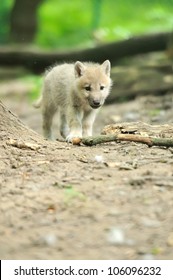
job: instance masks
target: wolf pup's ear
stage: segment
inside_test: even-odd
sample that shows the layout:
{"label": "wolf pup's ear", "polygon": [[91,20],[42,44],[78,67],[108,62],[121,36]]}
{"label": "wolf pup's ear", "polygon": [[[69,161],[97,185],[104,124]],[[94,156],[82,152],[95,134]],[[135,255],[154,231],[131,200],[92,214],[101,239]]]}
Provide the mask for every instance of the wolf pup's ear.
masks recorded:
{"label": "wolf pup's ear", "polygon": [[105,60],[107,61],[104,61],[102,65],[101,65],[104,71],[107,76],[110,76],[110,73],[111,65],[109,60]]}
{"label": "wolf pup's ear", "polygon": [[77,61],[74,66],[75,74],[76,78],[80,77],[84,74],[85,68],[84,64],[82,62],[78,61]]}

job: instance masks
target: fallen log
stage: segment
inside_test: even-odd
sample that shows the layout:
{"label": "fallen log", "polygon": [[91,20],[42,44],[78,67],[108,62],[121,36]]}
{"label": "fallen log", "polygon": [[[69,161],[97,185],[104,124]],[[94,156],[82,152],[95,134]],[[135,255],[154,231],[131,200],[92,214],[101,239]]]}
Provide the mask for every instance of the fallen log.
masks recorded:
{"label": "fallen log", "polygon": [[143,53],[166,50],[172,34],[173,33],[169,32],[164,33],[148,34],[147,35],[135,36],[125,40],[120,41],[97,46],[97,47],[80,50],[62,52],[52,51],[44,51],[28,50],[18,45],[16,49],[11,47],[0,47],[0,65],[7,66],[23,66],[32,71],[36,73],[41,73],[49,66],[56,63],[61,63],[65,61],[74,61],[79,60],[86,61],[101,62],[106,59],[108,59],[111,61],[112,65],[116,64],[118,60],[124,57],[131,56]]}
{"label": "fallen log", "polygon": [[113,103],[117,101],[133,99],[136,96],[154,94],[164,94],[168,92],[173,90],[173,75],[172,77],[173,72],[171,62],[165,66],[168,66],[163,68],[154,66],[155,67],[142,65],[140,66],[117,66],[112,68],[111,77],[113,81],[113,86],[110,94],[106,100],[107,104]]}

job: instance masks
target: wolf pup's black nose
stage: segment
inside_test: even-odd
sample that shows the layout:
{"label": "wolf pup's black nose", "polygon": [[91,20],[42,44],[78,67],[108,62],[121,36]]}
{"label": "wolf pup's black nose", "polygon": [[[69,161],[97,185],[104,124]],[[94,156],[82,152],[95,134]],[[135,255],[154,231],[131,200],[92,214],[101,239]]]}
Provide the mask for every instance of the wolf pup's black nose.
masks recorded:
{"label": "wolf pup's black nose", "polygon": [[95,107],[99,107],[100,105],[100,101],[96,100],[93,100],[93,106]]}

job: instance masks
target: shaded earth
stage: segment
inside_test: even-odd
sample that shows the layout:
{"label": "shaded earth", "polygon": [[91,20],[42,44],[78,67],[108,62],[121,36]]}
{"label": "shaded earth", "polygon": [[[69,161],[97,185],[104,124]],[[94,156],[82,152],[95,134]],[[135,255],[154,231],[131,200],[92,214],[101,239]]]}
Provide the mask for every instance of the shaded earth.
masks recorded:
{"label": "shaded earth", "polygon": [[[156,147],[148,148],[146,145],[126,142],[116,143],[112,142],[91,147],[79,146],[73,146],[62,141],[57,132],[56,121],[54,127],[55,134],[60,141],[49,143],[43,140],[42,145],[36,150],[18,148],[6,145],[4,141],[1,146],[0,165],[0,259],[173,259],[173,148]],[[155,124],[171,124],[173,119],[173,91],[166,94],[157,96],[149,95],[142,95],[130,101],[104,106],[97,118],[94,129],[95,134],[100,133],[104,126],[111,123],[132,122],[140,121]],[[1,95],[1,99],[6,106],[19,117],[23,123],[41,135],[41,116],[40,111],[33,108],[28,96],[25,86],[13,80],[8,82],[7,90],[8,94]],[[11,138],[20,140],[19,136],[12,134]],[[21,135],[21,139],[27,139],[27,135]],[[0,89],[2,93],[2,84]]]}

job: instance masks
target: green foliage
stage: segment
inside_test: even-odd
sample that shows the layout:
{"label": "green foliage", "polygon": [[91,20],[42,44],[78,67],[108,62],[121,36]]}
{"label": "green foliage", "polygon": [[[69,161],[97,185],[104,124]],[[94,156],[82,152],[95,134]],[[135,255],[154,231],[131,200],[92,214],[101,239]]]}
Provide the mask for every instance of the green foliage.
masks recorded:
{"label": "green foliage", "polygon": [[99,28],[100,21],[101,17],[101,11],[103,0],[93,0],[92,3],[93,3],[92,12],[92,21],[91,25],[93,30],[97,30],[95,29]]}
{"label": "green foliage", "polygon": [[42,46],[49,47],[49,46],[59,48],[91,46],[96,42],[106,42],[126,38],[135,34],[168,30],[171,30],[173,25],[173,0],[140,0],[142,1],[134,0],[85,0],[87,1],[75,0],[72,1],[68,0],[48,0],[40,7],[39,14],[39,31],[36,38],[36,43]]}
{"label": "green foliage", "polygon": [[36,38],[36,41],[39,45],[55,47],[74,46],[76,45],[83,46],[83,41],[85,44],[89,37],[90,31],[91,15],[90,13],[91,5],[90,1],[82,1],[78,0],[68,1],[58,0],[60,1],[54,0],[49,1],[45,1],[43,5],[40,7],[38,15],[39,21],[39,31]]}
{"label": "green foliage", "polygon": [[[141,1],[133,0],[129,1],[127,0],[123,1],[117,0],[118,1],[109,0],[109,5],[106,5],[107,1],[104,1],[104,5],[103,9],[108,16],[103,16],[100,28],[105,30],[104,40],[120,39],[128,37],[134,34],[144,33],[151,32],[157,32],[165,30],[170,30],[173,26],[173,19],[172,15],[173,11],[173,0],[162,0],[158,1],[154,0],[150,1],[146,0]],[[113,9],[110,9],[110,2],[112,2]],[[106,26],[106,29],[103,27]]]}
{"label": "green foliage", "polygon": [[0,43],[6,43],[8,39],[9,29],[10,10],[12,6],[13,2],[13,0],[1,0],[0,7]]}
{"label": "green foliage", "polygon": [[[173,24],[173,0],[105,0],[87,0],[83,1],[79,0],[43,0],[43,1],[38,10],[38,31],[35,38],[34,44],[47,48],[56,48],[87,47],[92,46],[97,43],[103,43],[130,37],[134,34],[138,34],[150,32],[168,31],[172,30]],[[0,43],[7,42],[10,28],[10,12],[15,0],[1,0],[0,9]]]}
{"label": "green foliage", "polygon": [[74,200],[84,201],[86,200],[86,196],[84,194],[73,188],[73,186],[69,186],[65,188],[64,191],[64,202],[67,206],[71,204]]}
{"label": "green foliage", "polygon": [[156,117],[160,115],[161,111],[162,110],[155,108],[157,109],[150,110],[148,113],[150,117]]}

